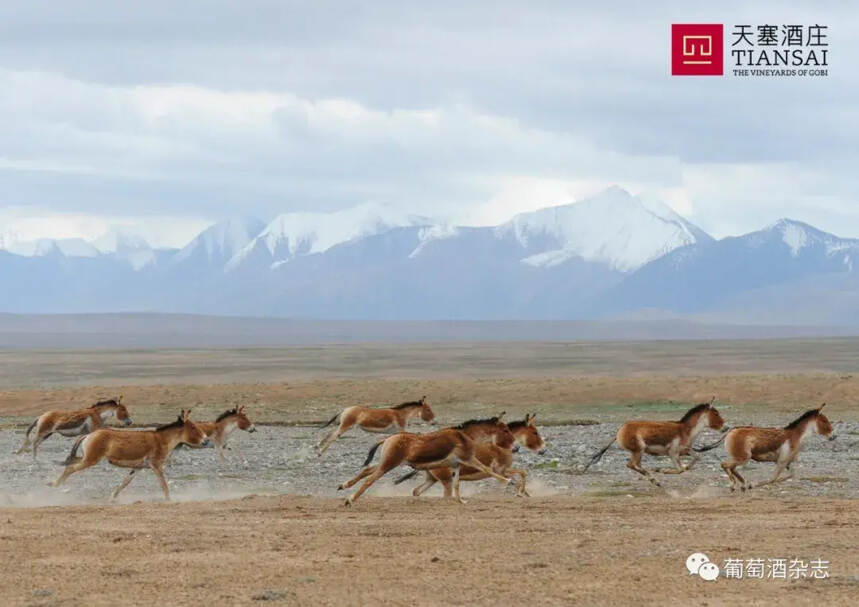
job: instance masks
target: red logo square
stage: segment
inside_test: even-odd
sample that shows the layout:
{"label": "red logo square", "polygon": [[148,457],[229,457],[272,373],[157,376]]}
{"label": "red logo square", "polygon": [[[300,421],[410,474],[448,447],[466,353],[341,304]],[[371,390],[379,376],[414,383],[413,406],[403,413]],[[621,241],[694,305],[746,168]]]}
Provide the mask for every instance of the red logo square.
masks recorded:
{"label": "red logo square", "polygon": [[723,24],[671,24],[671,56],[672,64],[671,71],[672,75],[723,75],[723,65],[724,61],[723,50]]}

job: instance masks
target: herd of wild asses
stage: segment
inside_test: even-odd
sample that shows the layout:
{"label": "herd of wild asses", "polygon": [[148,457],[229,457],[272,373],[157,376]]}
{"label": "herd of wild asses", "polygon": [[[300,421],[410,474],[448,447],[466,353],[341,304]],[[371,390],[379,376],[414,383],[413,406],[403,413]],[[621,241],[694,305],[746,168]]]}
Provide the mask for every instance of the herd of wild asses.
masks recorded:
{"label": "herd of wild asses", "polygon": [[[425,395],[419,400],[383,408],[349,406],[335,415],[322,427],[334,426],[316,447],[320,457],[332,443],[355,425],[367,432],[389,434],[372,445],[360,471],[337,489],[346,489],[364,481],[345,501],[350,506],[377,480],[403,463],[413,469],[394,482],[401,483],[423,472],[423,482],[412,491],[416,497],[440,481],[446,497],[454,497],[461,503],[460,482],[493,478],[505,484],[515,483],[517,496],[528,496],[526,470],[512,466],[520,446],[541,454],[547,446],[536,425],[534,413],[521,420],[506,422],[504,412],[494,417],[468,420],[458,425],[421,434],[405,431],[413,417],[433,424],[435,415]],[[755,487],[781,482],[792,477],[791,467],[808,436],[815,433],[834,440],[833,426],[822,411],[824,405],[807,411],[783,428],[737,426],[729,429],[714,404],[715,397],[708,402],[693,406],[678,421],[629,421],[619,428],[614,439],[591,458],[582,471],[596,463],[615,442],[630,453],[627,467],[661,487],[654,473],[679,474],[690,471],[701,453],[723,444],[728,457],[720,464],[730,482],[731,491],[753,488],[737,469],[751,460],[776,463],[775,475]],[[160,482],[166,500],[171,499],[163,468],[176,446],[202,447],[212,442],[222,460],[228,438],[234,430],[256,431],[243,405],[227,410],[211,422],[192,421],[184,409],[175,421],[152,429],[123,429],[105,426],[110,419],[131,427],[132,418],[120,395],[80,410],[43,412],[29,427],[18,454],[31,450],[35,459],[39,445],[54,433],[69,437],[77,437],[64,463],[65,469],[52,486],[60,486],[71,475],[105,460],[130,471],[113,494],[114,500],[140,469],[151,468]],[[646,470],[641,461],[644,454],[670,457],[672,468]],[[719,440],[709,445],[693,448],[693,439],[706,428],[723,432]],[[379,464],[372,463],[378,451]]]}

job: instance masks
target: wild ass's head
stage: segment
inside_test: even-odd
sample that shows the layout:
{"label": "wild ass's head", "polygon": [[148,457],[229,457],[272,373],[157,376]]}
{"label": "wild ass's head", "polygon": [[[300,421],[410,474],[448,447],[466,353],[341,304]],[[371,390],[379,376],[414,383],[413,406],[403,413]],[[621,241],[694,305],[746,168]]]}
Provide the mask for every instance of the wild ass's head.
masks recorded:
{"label": "wild ass's head", "polygon": [[708,403],[699,404],[687,411],[685,415],[681,418],[680,423],[687,423],[691,428],[694,434],[707,427],[717,431],[725,429],[725,421],[713,404],[715,397],[714,395]]}
{"label": "wild ass's head", "polygon": [[422,420],[426,422],[432,422],[435,417],[434,413],[431,407],[427,401],[427,397],[424,395],[419,402],[421,406],[421,410],[420,415]]}
{"label": "wild ass's head", "polygon": [[798,418],[784,428],[790,430],[798,428],[804,433],[814,432],[831,440],[835,439],[834,429],[832,424],[825,414],[822,413],[822,408],[825,406],[825,402],[818,408],[809,410],[804,413]]}
{"label": "wild ass's head", "polygon": [[256,430],[255,426],[247,416],[245,406],[242,405],[226,411],[216,418],[216,422],[220,422],[226,419],[230,418],[234,419],[236,426],[241,430],[251,432],[255,432]]}
{"label": "wild ass's head", "polygon": [[121,394],[117,397],[105,400],[98,401],[92,408],[99,409],[104,412],[101,417],[108,416],[112,413],[118,421],[122,422],[126,426],[130,426],[133,422],[125,405],[121,402],[123,397]]}
{"label": "wild ass's head", "polygon": [[156,428],[156,432],[163,432],[173,430],[179,430],[179,438],[178,442],[194,447],[201,447],[205,446],[209,443],[209,439],[199,426],[190,420],[190,410],[183,409],[175,422]]}
{"label": "wild ass's head", "polygon": [[530,450],[542,454],[545,452],[546,446],[544,439],[540,434],[534,422],[536,414],[526,414],[525,420],[511,422],[508,426],[514,437],[517,444],[523,445]]}
{"label": "wild ass's head", "polygon": [[394,410],[405,410],[408,416],[415,415],[420,415],[421,419],[426,422],[433,422],[435,415],[427,400],[427,396],[423,396],[420,400],[405,402],[393,407]]}

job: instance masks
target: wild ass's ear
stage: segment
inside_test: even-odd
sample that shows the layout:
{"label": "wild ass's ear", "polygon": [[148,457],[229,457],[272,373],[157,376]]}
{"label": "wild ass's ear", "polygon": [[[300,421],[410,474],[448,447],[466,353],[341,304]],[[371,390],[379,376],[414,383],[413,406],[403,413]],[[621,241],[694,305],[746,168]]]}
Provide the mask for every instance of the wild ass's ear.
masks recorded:
{"label": "wild ass's ear", "polygon": [[506,411],[502,411],[497,417],[497,421],[503,421],[504,416],[506,415]]}
{"label": "wild ass's ear", "polygon": [[121,403],[123,396],[124,395],[119,395],[116,400],[117,404],[121,404]]}
{"label": "wild ass's ear", "polygon": [[423,395],[420,401],[422,405],[423,404],[426,404],[427,396],[425,395]]}
{"label": "wild ass's ear", "polygon": [[822,410],[822,409],[825,405],[827,403],[824,403],[818,408],[818,412]]}
{"label": "wild ass's ear", "polygon": [[714,402],[716,397],[713,395],[710,400],[709,403],[711,406]]}
{"label": "wild ass's ear", "polygon": [[534,426],[534,420],[536,416],[536,413],[532,413],[530,416],[530,420],[529,418],[528,423],[530,426]]}

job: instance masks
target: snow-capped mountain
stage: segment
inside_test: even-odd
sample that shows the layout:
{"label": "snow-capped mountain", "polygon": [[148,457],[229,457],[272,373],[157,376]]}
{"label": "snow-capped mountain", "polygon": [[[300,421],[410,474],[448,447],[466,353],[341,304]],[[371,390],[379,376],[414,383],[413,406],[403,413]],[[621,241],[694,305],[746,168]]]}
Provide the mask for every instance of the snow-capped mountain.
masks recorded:
{"label": "snow-capped mountain", "polygon": [[548,208],[518,215],[495,230],[499,236],[513,235],[524,248],[536,246],[543,249],[525,258],[523,262],[534,266],[551,267],[575,257],[590,261],[605,263],[615,270],[627,273],[677,248],[695,243],[712,241],[711,237],[662,203],[645,201],[618,187],[613,187],[598,195],[573,204]]}
{"label": "snow-capped mountain", "polygon": [[265,228],[265,222],[253,217],[237,217],[218,222],[207,228],[184,247],[178,251],[172,260],[172,264],[197,263],[221,268],[245,247]]}
{"label": "snow-capped mountain", "polygon": [[79,238],[70,238],[68,239],[40,239],[32,241],[13,241],[4,246],[0,246],[1,248],[18,255],[30,257],[37,256],[43,256],[58,252],[62,255],[69,257],[94,257],[100,254],[99,250],[89,242]]}
{"label": "snow-capped mountain", "polygon": [[8,238],[0,249],[0,286],[15,285],[0,297],[0,312],[59,312],[151,310],[196,313],[367,319],[583,319],[642,315],[691,315],[735,321],[844,324],[859,325],[859,268],[859,240],[840,238],[797,221],[781,220],[762,230],[717,241],[667,207],[613,188],[580,202],[523,213],[498,226],[470,227],[440,224],[377,205],[366,205],[330,213],[285,213],[267,224],[251,218],[229,219],[210,226],[180,250],[155,250],[133,233],[114,231],[92,243],[80,241],[42,241],[11,252]]}
{"label": "snow-capped mountain", "polygon": [[376,204],[366,204],[329,213],[293,212],[280,215],[268,224],[262,232],[234,256],[227,264],[227,270],[233,270],[241,266],[254,265],[266,265],[270,268],[288,261],[297,256],[323,252],[338,244],[384,232],[396,227],[429,224],[430,220]]}
{"label": "snow-capped mountain", "polygon": [[[606,293],[595,307],[609,313],[620,313],[633,303],[639,307],[674,311],[684,313],[712,313],[733,309],[732,317],[742,320],[760,316],[772,322],[789,318],[777,313],[787,300],[798,306],[815,300],[819,314],[807,317],[807,322],[847,322],[841,312],[830,318],[824,310],[848,292],[854,292],[859,286],[859,272],[854,272],[854,262],[859,256],[859,240],[838,237],[798,221],[783,219],[764,229],[741,236],[680,248],[642,267]],[[757,292],[756,302],[744,295]]]}

